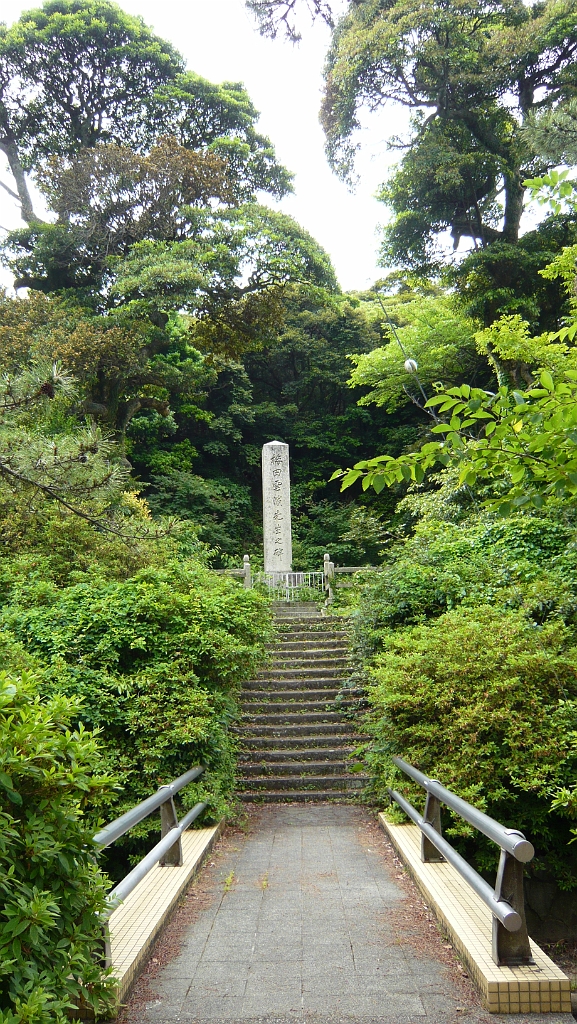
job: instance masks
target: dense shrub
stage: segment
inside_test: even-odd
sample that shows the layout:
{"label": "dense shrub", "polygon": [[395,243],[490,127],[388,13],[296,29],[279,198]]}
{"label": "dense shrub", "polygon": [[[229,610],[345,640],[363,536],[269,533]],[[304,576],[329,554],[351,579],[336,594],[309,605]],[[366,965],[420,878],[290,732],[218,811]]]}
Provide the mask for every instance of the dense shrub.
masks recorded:
{"label": "dense shrub", "polygon": [[34,677],[0,674],[0,1024],[65,1024],[68,1008],[80,1004],[104,1008],[111,1002],[111,982],[97,962],[101,935],[98,918],[106,903],[107,882],[96,866],[91,841],[93,830],[82,814],[86,799],[98,799],[110,790],[110,780],[103,775],[101,758],[92,735],[74,726],[81,712],[77,701],[61,696],[39,698]]}
{"label": "dense shrub", "polygon": [[417,524],[415,534],[392,548],[382,569],[363,590],[355,620],[355,645],[362,660],[379,650],[383,633],[394,627],[428,621],[462,604],[472,607],[485,604],[497,604],[506,608],[523,607],[531,618],[541,621],[551,613],[572,622],[577,608],[577,554],[571,542],[573,530],[570,524],[543,516],[517,515],[506,520],[496,520],[485,513],[468,516],[462,521],[449,522],[427,517]]}
{"label": "dense shrub", "polygon": [[[367,757],[380,803],[391,783],[408,792],[421,807],[422,793],[391,766],[391,754],[400,755],[506,824],[528,832],[538,852],[531,870],[568,888],[577,887],[577,849],[571,845],[571,817],[577,816],[577,657],[577,564],[572,517],[567,507],[498,519],[478,508],[446,482],[439,491],[407,498],[401,505],[418,514],[412,535],[392,546],[381,572],[365,579],[353,617],[355,669],[352,679],[366,684],[369,702]],[[450,830],[482,868],[493,870],[497,849],[454,819]]]}
{"label": "dense shrub", "polygon": [[[570,838],[567,820],[551,810],[551,796],[560,786],[577,781],[577,750],[574,737],[577,726],[577,655],[570,630],[558,619],[541,626],[531,622],[523,612],[482,606],[449,611],[432,622],[388,631],[371,670],[369,730],[375,740],[368,757],[375,773],[377,791],[382,799],[389,784],[411,794],[418,807],[422,802],[422,790],[408,781],[391,765],[391,754],[400,755],[506,825],[523,830],[535,845],[538,854],[530,870],[552,873],[563,888],[577,887],[577,850],[567,845]],[[469,851],[483,868],[495,868],[497,848],[477,835]],[[473,832],[457,818],[451,832],[465,839]]]}
{"label": "dense shrub", "polygon": [[[192,806],[200,797],[208,799],[213,818],[228,810],[235,783],[234,743],[228,727],[237,715],[236,696],[241,681],[254,672],[263,655],[270,622],[270,609],[265,599],[253,591],[245,591],[237,582],[215,574],[197,561],[169,562],[162,568],[144,568],[126,580],[89,579],[63,589],[46,580],[17,586],[1,614],[3,657],[15,664],[28,664],[41,674],[44,691],[82,698],[81,721],[88,727],[102,729],[102,763],[119,777],[123,791],[108,796],[109,814],[115,816],[200,761],[208,768],[203,778],[182,793],[182,807]],[[142,853],[141,838],[159,827],[155,817],[146,821],[113,848],[114,857]],[[108,864],[114,875],[123,870],[126,862]]]}

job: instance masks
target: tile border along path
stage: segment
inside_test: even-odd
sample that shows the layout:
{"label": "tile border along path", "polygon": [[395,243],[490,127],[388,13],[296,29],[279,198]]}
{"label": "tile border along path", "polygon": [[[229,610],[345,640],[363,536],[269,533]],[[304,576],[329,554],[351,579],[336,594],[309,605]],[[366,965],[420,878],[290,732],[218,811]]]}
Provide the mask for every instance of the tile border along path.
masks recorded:
{"label": "tile border along path", "polygon": [[420,896],[372,813],[355,805],[308,804],[271,804],[249,810],[249,834],[231,833],[223,842],[193,886],[165,939],[161,937],[153,953],[154,963],[137,986],[120,1024],[181,1024],[198,1021],[214,1024],[288,1024],[302,1021],[314,1024],[495,1024],[500,1021],[515,1024],[560,1024],[574,1021],[570,1015],[559,1013],[504,1016],[483,1010],[450,945],[440,935]]}
{"label": "tile border along path", "polygon": [[379,814],[381,825],[393,843],[446,933],[458,951],[475,981],[488,1009],[510,1014],[557,1011],[571,1014],[570,980],[535,943],[530,941],[535,965],[511,968],[497,966],[491,956],[492,934],[492,915],[488,908],[466,883],[453,866],[447,863],[422,863],[421,858],[421,832],[416,825],[396,825],[389,822],[384,814]]}
{"label": "tile border along path", "polygon": [[205,858],[222,832],[223,822],[216,826],[184,832],[182,838],[183,864],[178,867],[156,865],[113,913],[109,920],[111,955],[114,974],[118,982],[118,1001],[123,1001],[139,973],[156,938],[163,928],[180,897],[201,867]]}

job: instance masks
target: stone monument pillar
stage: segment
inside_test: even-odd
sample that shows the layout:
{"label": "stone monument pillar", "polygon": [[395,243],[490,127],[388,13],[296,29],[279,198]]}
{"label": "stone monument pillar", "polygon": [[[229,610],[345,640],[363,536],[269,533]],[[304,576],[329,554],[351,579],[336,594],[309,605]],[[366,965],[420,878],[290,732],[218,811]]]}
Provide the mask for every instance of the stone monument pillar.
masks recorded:
{"label": "stone monument pillar", "polygon": [[283,442],[274,441],[264,445],[262,451],[263,519],[264,551],[264,572],[290,572],[292,565],[292,545],[289,462],[289,446]]}

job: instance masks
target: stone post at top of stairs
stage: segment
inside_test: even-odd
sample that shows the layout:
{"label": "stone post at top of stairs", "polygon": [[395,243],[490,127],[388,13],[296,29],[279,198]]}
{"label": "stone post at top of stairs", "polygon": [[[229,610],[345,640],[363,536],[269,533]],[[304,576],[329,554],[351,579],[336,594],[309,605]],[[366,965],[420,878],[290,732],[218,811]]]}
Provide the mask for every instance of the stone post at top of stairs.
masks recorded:
{"label": "stone post at top of stairs", "polygon": [[283,442],[273,441],[264,445],[262,451],[263,524],[264,552],[264,572],[279,573],[290,572],[292,567],[291,495],[290,495],[289,446]]}

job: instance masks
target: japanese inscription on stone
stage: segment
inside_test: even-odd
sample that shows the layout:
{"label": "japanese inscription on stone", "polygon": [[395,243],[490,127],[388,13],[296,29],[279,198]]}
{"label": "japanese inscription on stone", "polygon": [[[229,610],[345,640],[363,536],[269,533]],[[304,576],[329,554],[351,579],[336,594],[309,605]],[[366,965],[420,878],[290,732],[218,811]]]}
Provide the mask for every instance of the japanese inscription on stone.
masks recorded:
{"label": "japanese inscription on stone", "polygon": [[289,446],[281,442],[273,441],[263,446],[262,455],[263,505],[264,567],[266,572],[286,572],[291,570],[292,550],[289,460]]}

